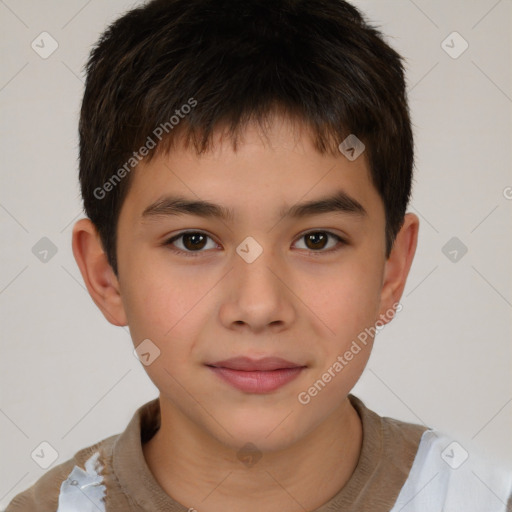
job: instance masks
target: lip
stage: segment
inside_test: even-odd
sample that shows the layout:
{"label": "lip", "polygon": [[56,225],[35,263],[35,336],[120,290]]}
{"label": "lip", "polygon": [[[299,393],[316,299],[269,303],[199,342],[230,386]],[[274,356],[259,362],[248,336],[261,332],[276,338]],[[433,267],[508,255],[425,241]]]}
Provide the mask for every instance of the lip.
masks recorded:
{"label": "lip", "polygon": [[278,357],[266,357],[259,359],[254,359],[247,357],[241,356],[213,363],[209,363],[208,366],[227,368],[232,370],[251,371],[269,371],[282,369],[302,367],[303,365],[297,364]]}
{"label": "lip", "polygon": [[219,377],[232,386],[242,391],[249,393],[268,393],[276,390],[295,379],[305,368],[305,366],[275,357],[268,357],[257,360],[246,357],[238,357],[216,362],[212,364],[207,364],[207,367]]}

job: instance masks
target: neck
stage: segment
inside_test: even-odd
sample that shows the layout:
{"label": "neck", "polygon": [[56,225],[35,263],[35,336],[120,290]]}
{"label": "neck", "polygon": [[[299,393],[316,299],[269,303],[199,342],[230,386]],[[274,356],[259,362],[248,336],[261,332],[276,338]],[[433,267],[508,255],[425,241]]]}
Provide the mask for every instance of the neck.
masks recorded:
{"label": "neck", "polygon": [[270,512],[292,512],[316,509],[328,501],[340,491],[350,478],[357,464],[362,445],[362,425],[359,417],[347,397],[333,414],[305,437],[283,450],[263,453],[257,462],[242,464],[235,452],[206,434],[182,424],[179,415],[172,405],[160,398],[161,414],[161,427],[149,442],[143,445],[144,456],[150,470],[164,491],[178,502],[199,512],[224,512],[243,510],[249,512],[264,510]]}

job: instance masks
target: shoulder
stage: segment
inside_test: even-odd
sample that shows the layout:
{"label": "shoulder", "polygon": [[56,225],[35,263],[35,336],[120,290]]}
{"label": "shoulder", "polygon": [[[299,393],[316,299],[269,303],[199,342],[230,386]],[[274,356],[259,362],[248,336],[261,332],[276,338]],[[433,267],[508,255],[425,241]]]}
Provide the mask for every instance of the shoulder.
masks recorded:
{"label": "shoulder", "polygon": [[407,479],[391,512],[399,511],[424,512],[434,510],[475,512],[485,510],[496,512],[507,512],[512,490],[512,470],[488,461],[470,445],[460,443],[447,434],[430,428],[424,432]]}
{"label": "shoulder", "polygon": [[350,401],[357,411],[362,421],[364,435],[367,443],[371,444],[371,458],[380,459],[380,467],[387,476],[390,470],[396,472],[395,481],[405,481],[415,458],[422,436],[428,427],[418,424],[405,422],[397,419],[381,416],[374,411],[366,407],[360,399],[350,394]]}
{"label": "shoulder", "polygon": [[[102,472],[109,464],[113,446],[120,434],[116,434],[80,450],[70,459],[49,470],[27,489],[16,496],[9,504],[5,512],[65,512],[74,510],[75,496],[86,494],[91,500],[91,504],[96,503],[91,510],[95,511],[102,510],[101,505],[105,489],[102,483]],[[79,509],[83,512],[87,511]]]}

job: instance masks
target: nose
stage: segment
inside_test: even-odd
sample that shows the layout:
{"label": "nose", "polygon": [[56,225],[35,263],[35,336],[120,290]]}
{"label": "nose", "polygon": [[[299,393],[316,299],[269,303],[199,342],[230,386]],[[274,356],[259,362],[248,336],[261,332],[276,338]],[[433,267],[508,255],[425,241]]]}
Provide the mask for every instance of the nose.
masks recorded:
{"label": "nose", "polygon": [[264,250],[255,260],[245,259],[237,254],[234,259],[234,267],[227,277],[225,299],[220,309],[221,321],[229,329],[248,330],[255,333],[270,330],[273,334],[288,329],[296,317],[296,310],[293,297],[291,278],[275,258],[270,250]]}

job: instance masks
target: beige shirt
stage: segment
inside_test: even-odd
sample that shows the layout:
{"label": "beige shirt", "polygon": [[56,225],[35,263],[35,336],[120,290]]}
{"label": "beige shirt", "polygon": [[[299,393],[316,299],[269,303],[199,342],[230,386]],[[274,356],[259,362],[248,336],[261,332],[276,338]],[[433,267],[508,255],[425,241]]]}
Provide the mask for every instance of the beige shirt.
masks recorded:
{"label": "beige shirt", "polygon": [[[72,482],[70,474],[75,466],[83,468],[86,461],[98,452],[105,499],[105,503],[101,508],[95,507],[90,509],[111,512],[153,511],[158,512],[187,512],[189,508],[177,502],[164,492],[150,471],[144,458],[142,444],[148,441],[158,429],[160,424],[160,411],[158,399],[154,399],[137,410],[124,432],[109,437],[76,453],[73,458],[49,470],[28,489],[15,497],[7,507],[6,512],[54,512],[58,510],[61,485],[65,481],[78,485],[76,480]],[[361,418],[363,434],[362,448],[357,465],[350,479],[338,493],[314,512],[388,512],[396,501],[402,487],[407,479],[417,452],[420,440],[427,427],[380,416],[370,410],[355,396],[349,394],[349,399]],[[96,484],[88,483],[89,489]]]}

